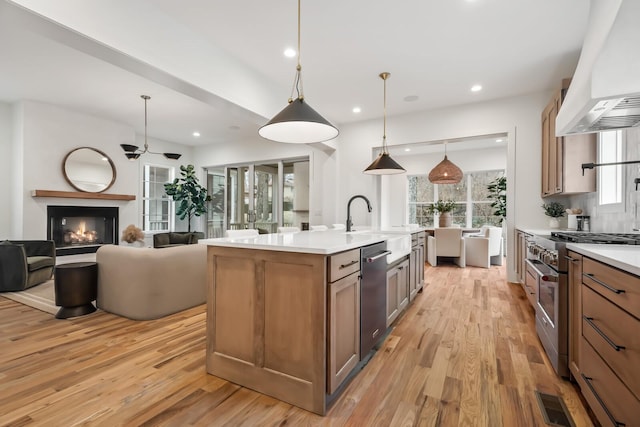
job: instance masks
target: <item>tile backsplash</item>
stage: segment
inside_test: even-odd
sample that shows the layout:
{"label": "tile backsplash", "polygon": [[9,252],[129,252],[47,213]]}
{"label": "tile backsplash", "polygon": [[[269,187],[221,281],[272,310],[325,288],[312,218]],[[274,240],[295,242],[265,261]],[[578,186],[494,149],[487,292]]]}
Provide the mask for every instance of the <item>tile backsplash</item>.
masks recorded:
{"label": "tile backsplash", "polygon": [[[598,206],[598,192],[580,195],[570,196],[566,202],[567,206],[583,209],[583,214],[591,216],[591,231],[598,232],[631,232],[640,227],[640,185],[639,192],[635,190],[634,178],[640,178],[640,164],[623,165],[623,189],[625,187],[624,208],[617,211],[612,211]],[[630,128],[623,131],[625,144],[624,159],[628,161],[640,161],[640,129]]]}

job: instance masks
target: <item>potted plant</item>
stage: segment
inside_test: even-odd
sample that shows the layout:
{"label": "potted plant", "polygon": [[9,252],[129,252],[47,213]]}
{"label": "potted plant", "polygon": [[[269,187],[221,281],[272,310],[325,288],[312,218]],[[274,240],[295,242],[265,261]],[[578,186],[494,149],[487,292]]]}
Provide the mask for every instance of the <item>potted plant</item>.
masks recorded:
{"label": "potted plant", "polygon": [[207,207],[206,203],[212,199],[208,194],[206,188],[200,185],[193,165],[189,165],[185,166],[181,165],[180,168],[181,174],[181,178],[175,178],[173,182],[164,185],[165,193],[178,203],[176,213],[182,221],[188,217],[188,232],[191,232],[191,220],[193,216],[199,216],[207,212]]}
{"label": "potted plant", "polygon": [[439,216],[439,227],[451,227],[452,221],[451,212],[456,208],[456,203],[452,200],[438,200],[433,204],[428,207],[428,213],[430,214],[437,213]]}
{"label": "potted plant", "polygon": [[489,193],[488,198],[492,200],[491,206],[493,209],[493,215],[499,218],[502,223],[506,218],[506,210],[507,206],[506,202],[506,198],[507,180],[505,176],[500,176],[486,186]]}
{"label": "potted plant", "polygon": [[549,224],[550,228],[559,228],[559,222],[558,218],[563,217],[565,213],[565,206],[558,202],[552,202],[547,204],[543,204],[542,207],[544,210],[546,215],[550,217]]}

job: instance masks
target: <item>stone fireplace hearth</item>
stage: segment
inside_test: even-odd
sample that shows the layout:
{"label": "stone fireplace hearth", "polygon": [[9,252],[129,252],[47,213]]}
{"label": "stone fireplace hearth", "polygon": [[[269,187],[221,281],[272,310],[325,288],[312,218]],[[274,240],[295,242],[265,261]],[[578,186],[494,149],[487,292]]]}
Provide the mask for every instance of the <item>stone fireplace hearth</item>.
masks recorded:
{"label": "stone fireplace hearth", "polygon": [[118,244],[118,225],[119,207],[55,206],[47,206],[47,238],[55,241],[57,256],[93,253],[101,246],[105,244]]}

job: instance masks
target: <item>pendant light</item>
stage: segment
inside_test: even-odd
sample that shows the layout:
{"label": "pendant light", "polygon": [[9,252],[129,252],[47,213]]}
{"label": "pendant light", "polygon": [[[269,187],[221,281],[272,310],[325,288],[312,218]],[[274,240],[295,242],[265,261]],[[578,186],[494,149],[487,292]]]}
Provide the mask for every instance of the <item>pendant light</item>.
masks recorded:
{"label": "pendant light", "polygon": [[371,165],[364,170],[364,174],[377,175],[383,175],[398,174],[406,172],[406,170],[391,158],[388,152],[386,140],[386,81],[391,74],[387,72],[383,72],[378,76],[384,81],[384,102],[383,117],[384,117],[383,124],[383,146],[382,151],[377,158],[373,161]]}
{"label": "pendant light", "polygon": [[447,159],[446,148],[447,143],[445,141],[445,155],[443,160],[432,169],[428,176],[430,182],[436,184],[454,184],[458,183],[462,180],[463,174],[460,168]]}
{"label": "pendant light", "polygon": [[[338,129],[310,107],[304,98],[300,58],[300,8],[300,0],[298,0],[298,51],[296,72],[294,82],[287,106],[267,123],[260,128],[258,132],[263,138],[284,143],[313,143],[331,140],[338,136]],[[298,94],[294,100],[294,89]]]}
{"label": "pendant light", "polygon": [[141,155],[145,153],[158,154],[162,154],[168,159],[176,160],[180,158],[182,154],[174,153],[162,153],[152,152],[148,149],[147,136],[147,102],[151,97],[147,95],[141,95],[141,97],[144,101],[145,106],[144,125],[145,123],[144,145],[144,149],[139,151],[139,147],[134,145],[128,144],[120,144],[124,151],[127,158],[132,161],[137,160]]}

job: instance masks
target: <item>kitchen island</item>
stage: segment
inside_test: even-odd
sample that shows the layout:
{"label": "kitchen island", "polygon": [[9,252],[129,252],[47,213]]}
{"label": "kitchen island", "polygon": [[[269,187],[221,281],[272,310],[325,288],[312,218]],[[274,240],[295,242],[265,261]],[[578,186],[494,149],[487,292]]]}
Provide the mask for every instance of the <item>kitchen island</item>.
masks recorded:
{"label": "kitchen island", "polygon": [[340,386],[359,362],[360,304],[360,248],[393,239],[392,235],[379,232],[305,231],[296,233],[268,234],[250,238],[205,239],[198,242],[208,246],[207,343],[206,360],[207,372],[321,415],[326,412],[328,400],[340,391]]}

